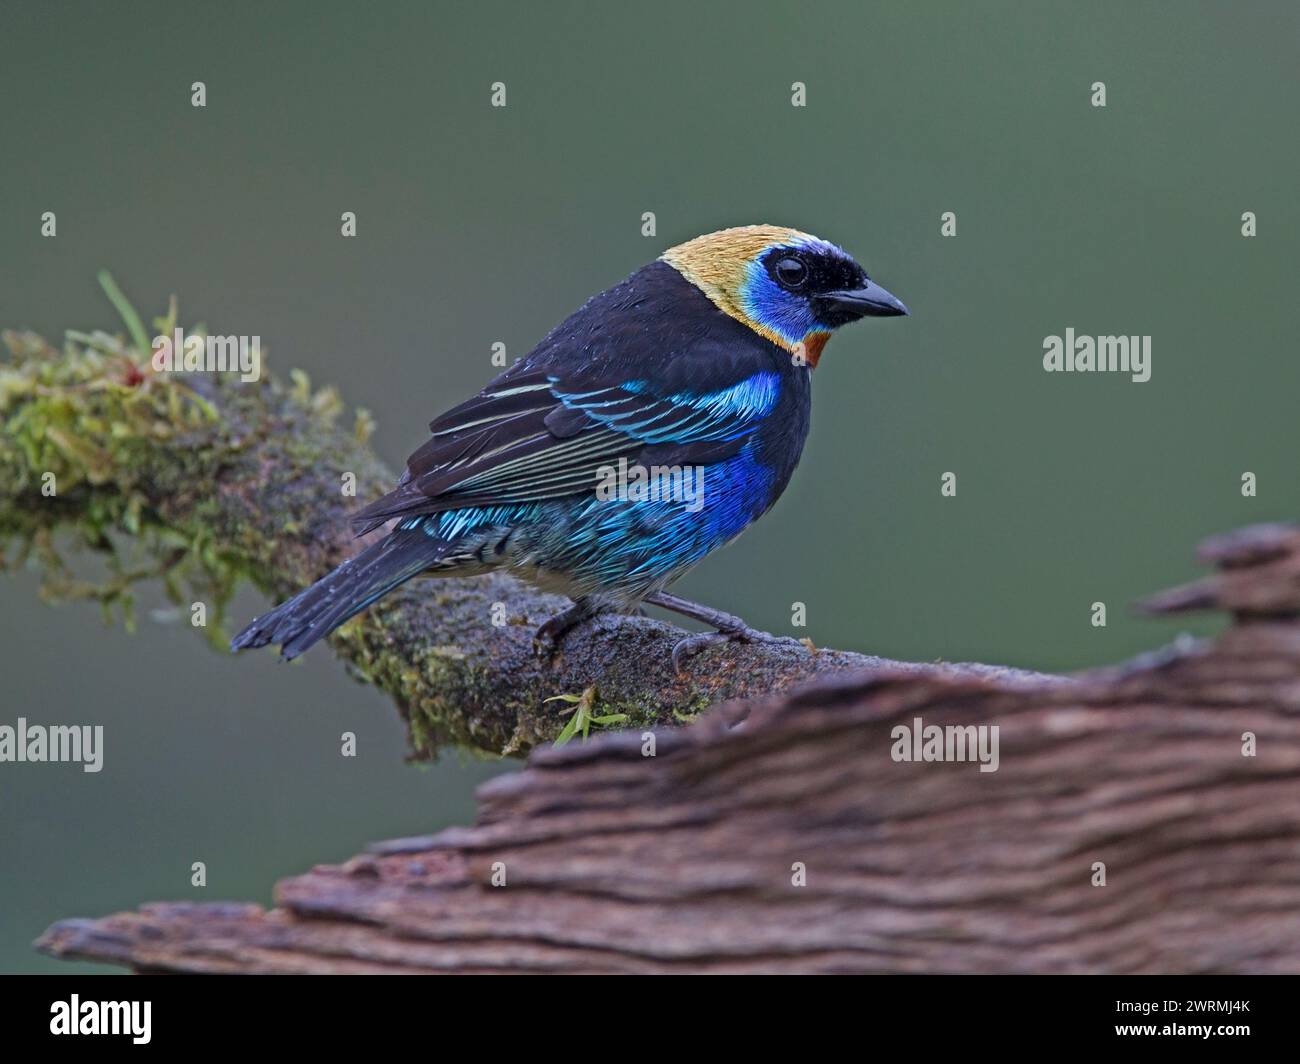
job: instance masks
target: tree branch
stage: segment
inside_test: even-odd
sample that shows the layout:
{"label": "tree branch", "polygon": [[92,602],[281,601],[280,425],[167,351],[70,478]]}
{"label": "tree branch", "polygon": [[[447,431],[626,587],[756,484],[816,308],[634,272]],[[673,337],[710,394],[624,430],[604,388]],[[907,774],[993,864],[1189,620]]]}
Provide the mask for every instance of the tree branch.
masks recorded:
{"label": "tree branch", "polygon": [[[178,603],[202,599],[214,613],[213,642],[224,643],[221,611],[239,577],[248,576],[276,602],[298,591],[360,548],[348,525],[349,513],[396,481],[366,444],[370,419],[361,411],[353,426],[341,425],[342,403],[330,389],[313,392],[305,376],[295,373],[290,386],[270,377],[252,385],[228,376],[155,374],[146,356],[107,334],[74,335],[60,352],[30,334],[8,334],[11,361],[0,369],[0,543],[16,536],[44,566],[51,593],[93,596],[108,606],[130,602],[131,580],[159,574]],[[556,738],[574,704],[546,699],[589,692],[593,716],[623,714],[632,729],[678,723],[717,701],[775,692],[820,675],[871,668],[935,670],[852,653],[811,650],[797,642],[712,648],[693,660],[686,678],[674,674],[669,652],[684,631],[657,620],[609,615],[570,633],[556,662],[541,662],[531,650],[534,628],[566,604],[501,575],[469,580],[417,581],[387,597],[334,634],[329,643],[355,675],[392,695],[407,722],[414,756],[431,758],[443,742],[514,755]],[[75,580],[54,546],[59,529],[75,531],[83,544],[111,555],[115,576],[100,586]],[[989,666],[942,666],[955,674],[1029,676]],[[355,496],[343,494],[344,474],[355,475]],[[493,626],[494,605],[510,622]],[[51,473],[57,495],[41,493]]]}
{"label": "tree branch", "polygon": [[[1268,525],[1212,540],[1202,551],[1221,571],[1190,590],[1155,597],[1147,608],[1161,612],[1204,607],[1234,611],[1238,620],[1223,636],[1061,682],[1028,678],[877,671],[821,679],[799,691],[711,709],[693,727],[658,733],[654,757],[636,733],[605,734],[590,743],[534,752],[525,771],[484,784],[477,826],[383,844],[339,867],[321,867],[278,884],[275,907],[169,904],[53,926],[38,944],[44,951],[163,972],[1063,972],[1282,973],[1300,964],[1300,530]],[[917,720],[940,726],[995,725],[1000,729],[1000,767],[984,774],[972,763],[895,762],[895,728]]]}

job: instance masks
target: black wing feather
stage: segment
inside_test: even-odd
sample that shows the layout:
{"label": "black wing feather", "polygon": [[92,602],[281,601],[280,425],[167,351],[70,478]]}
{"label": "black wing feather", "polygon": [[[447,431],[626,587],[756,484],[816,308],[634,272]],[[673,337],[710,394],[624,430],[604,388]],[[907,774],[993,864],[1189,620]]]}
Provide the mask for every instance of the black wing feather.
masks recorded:
{"label": "black wing feather", "polygon": [[591,492],[597,484],[597,469],[619,462],[668,465],[711,464],[736,454],[770,411],[701,400],[761,374],[788,375],[789,355],[725,315],[667,265],[658,262],[597,297],[550,334],[533,353],[487,385],[482,392],[430,422],[431,437],[410,456],[399,487],[353,517],[362,533],[393,519],[466,507],[535,501]]}

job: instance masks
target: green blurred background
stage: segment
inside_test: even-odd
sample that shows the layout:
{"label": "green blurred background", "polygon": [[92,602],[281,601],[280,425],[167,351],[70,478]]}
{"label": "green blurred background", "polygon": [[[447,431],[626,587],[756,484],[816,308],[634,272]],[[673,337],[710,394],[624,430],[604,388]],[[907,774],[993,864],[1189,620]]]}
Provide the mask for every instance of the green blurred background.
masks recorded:
{"label": "green blurred background", "polygon": [[[865,322],[834,339],[817,373],[814,426],[801,468],[780,506],[736,545],[705,563],[679,589],[781,633],[801,600],[815,642],[912,659],[974,659],[1063,671],[1121,659],[1217,621],[1175,625],[1134,619],[1124,609],[1136,596],[1196,576],[1195,542],[1234,525],[1300,515],[1296,482],[1296,111],[1300,17],[1292,3],[695,3],[648,4],[6,4],[0,15],[0,326],[31,328],[57,340],[65,328],[120,328],[94,277],[106,265],[148,317],[177,293],[183,324],[262,337],[273,373],[299,365],[378,417],[377,448],[395,465],[422,440],[426,421],[488,380],[494,340],[516,357],[584,299],[685,238],[725,226],[763,221],[800,227],[841,243],[912,307],[911,319]],[[472,817],[475,783],[510,766],[449,756],[432,768],[403,767],[403,728],[387,699],[350,681],[326,650],[283,668],[270,655],[218,656],[187,626],[152,623],[146,593],[137,635],[103,626],[93,606],[42,607],[32,575],[0,577],[1,722],[104,724],[105,771],[89,776],[73,766],[0,764],[0,970],[71,970],[33,954],[29,943],[50,921],[165,899],[269,899],[274,879],[350,855],[367,840],[430,830]],[[1065,330],[1153,335],[1152,381],[1044,374],[1042,338]],[[242,620],[266,605],[246,588],[231,615]],[[341,731],[358,732],[359,757],[338,757]],[[208,863],[206,891],[188,884],[193,860]],[[1108,628],[1089,624],[1092,601],[1109,604]],[[489,107],[491,82],[507,83],[508,107]],[[958,473],[957,498],[940,498],[940,474]],[[1258,474],[1259,498],[1241,498],[1239,476]],[[358,237],[338,235],[344,210],[358,213]],[[207,82],[208,107],[190,107],[192,81]],[[1242,211],[1258,213],[1259,236],[1240,236]],[[957,237],[940,237],[941,212],[957,212]],[[38,234],[45,210],[57,212],[58,238]],[[807,83],[807,108],[790,106],[791,82]],[[1090,85],[1106,82],[1108,107],[1089,106]],[[642,212],[657,213],[658,236],[641,236]]]}

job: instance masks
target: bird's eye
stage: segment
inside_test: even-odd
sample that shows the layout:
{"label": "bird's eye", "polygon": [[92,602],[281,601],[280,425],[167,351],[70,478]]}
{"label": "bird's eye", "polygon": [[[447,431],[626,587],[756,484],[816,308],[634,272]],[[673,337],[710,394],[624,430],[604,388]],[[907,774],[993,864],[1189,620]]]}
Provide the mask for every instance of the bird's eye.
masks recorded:
{"label": "bird's eye", "polygon": [[803,286],[807,279],[809,271],[805,263],[795,257],[784,257],[775,264],[775,274],[779,282],[784,286],[791,289],[797,289]]}

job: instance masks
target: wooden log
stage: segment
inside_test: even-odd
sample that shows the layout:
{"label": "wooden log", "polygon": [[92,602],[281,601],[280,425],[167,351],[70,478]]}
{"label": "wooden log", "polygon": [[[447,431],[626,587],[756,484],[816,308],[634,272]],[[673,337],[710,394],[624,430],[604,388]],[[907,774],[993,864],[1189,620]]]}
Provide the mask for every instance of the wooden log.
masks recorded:
{"label": "wooden log", "polygon": [[[1147,600],[1150,613],[1214,607],[1234,615],[1225,634],[1064,680],[1011,673],[974,674],[927,666],[852,670],[765,698],[717,706],[688,728],[629,731],[533,753],[524,771],[483,785],[476,825],[379,845],[341,866],[322,866],[278,884],[274,910],[242,905],[159,904],[98,919],[56,923],[38,943],[49,954],[118,963],[143,971],[288,972],[1294,972],[1300,962],[1300,530],[1263,525],[1209,541],[1201,553],[1218,571],[1201,583]],[[981,771],[978,762],[896,761],[900,727],[912,727],[997,727],[997,771]]]}

